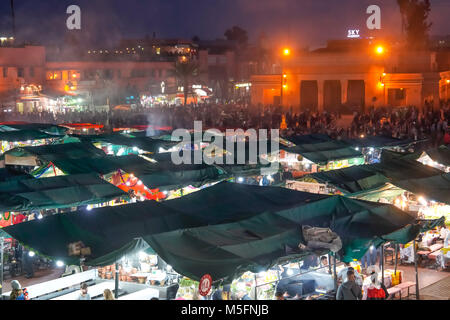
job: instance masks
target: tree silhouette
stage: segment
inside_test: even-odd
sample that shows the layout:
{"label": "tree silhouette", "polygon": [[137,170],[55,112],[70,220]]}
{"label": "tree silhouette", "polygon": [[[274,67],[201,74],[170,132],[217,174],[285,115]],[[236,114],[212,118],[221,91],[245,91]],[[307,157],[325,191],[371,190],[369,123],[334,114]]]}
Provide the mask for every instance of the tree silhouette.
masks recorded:
{"label": "tree silhouette", "polygon": [[233,40],[237,42],[240,47],[244,47],[247,46],[248,42],[248,38],[247,31],[237,26],[233,26],[232,28],[227,30],[224,34],[228,41],[229,40]]}
{"label": "tree silhouette", "polygon": [[402,18],[402,28],[406,34],[407,46],[412,49],[423,49],[428,46],[429,32],[432,23],[427,21],[431,10],[431,5],[430,0],[397,0]]}
{"label": "tree silhouette", "polygon": [[184,98],[184,106],[187,102],[187,98],[191,88],[192,80],[195,77],[199,74],[199,67],[197,63],[193,61],[189,60],[184,62],[182,61],[178,61],[175,63],[174,74],[177,79],[179,79],[182,84],[183,88]]}

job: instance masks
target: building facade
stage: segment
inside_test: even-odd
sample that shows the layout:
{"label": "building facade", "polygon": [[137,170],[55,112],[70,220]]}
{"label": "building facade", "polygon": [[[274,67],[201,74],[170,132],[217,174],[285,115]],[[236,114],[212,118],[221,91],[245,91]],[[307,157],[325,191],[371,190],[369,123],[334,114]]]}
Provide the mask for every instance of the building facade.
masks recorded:
{"label": "building facade", "polygon": [[252,86],[252,104],[293,106],[294,110],[335,111],[363,111],[370,106],[378,107],[387,106],[391,107],[413,105],[421,108],[428,102],[439,108],[439,100],[445,98],[445,86],[447,82],[448,73],[440,70],[436,54],[432,52],[408,53],[409,52],[397,53],[395,48],[377,50],[378,46],[365,42],[360,42],[356,47],[343,48],[330,41],[328,47],[312,52],[299,53],[294,57],[285,58],[276,74],[253,75],[251,80]]}

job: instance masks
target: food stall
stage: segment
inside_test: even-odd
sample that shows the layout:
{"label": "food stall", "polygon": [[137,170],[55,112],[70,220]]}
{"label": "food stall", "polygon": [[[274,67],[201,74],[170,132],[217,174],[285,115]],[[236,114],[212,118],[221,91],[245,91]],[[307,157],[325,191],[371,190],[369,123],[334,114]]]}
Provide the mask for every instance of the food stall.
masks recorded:
{"label": "food stall", "polygon": [[110,177],[105,177],[107,181],[111,183],[126,192],[130,194],[131,193],[137,199],[141,201],[148,200],[157,200],[157,201],[165,199],[167,194],[167,190],[162,192],[157,188],[155,189],[151,189],[144,185],[142,181],[137,177],[130,173],[125,172],[119,169],[114,173],[108,176]]}
{"label": "food stall", "polygon": [[82,135],[91,134],[97,134],[101,132],[101,131],[104,127],[105,126],[100,124],[82,123],[66,123],[60,125],[69,129],[68,134],[84,134]]}
{"label": "food stall", "polygon": [[[119,280],[122,287],[132,284],[138,284],[157,290],[160,299],[173,299],[174,295],[180,275],[173,271],[174,270],[155,254],[148,254],[144,251],[139,251],[141,252],[126,255],[118,261]],[[99,278],[108,280],[115,279],[116,275],[116,269],[115,264],[97,268],[98,276]]]}
{"label": "food stall", "polygon": [[[283,148],[280,152],[280,163],[282,164],[298,176],[301,176],[310,173],[333,170],[350,167],[352,166],[365,164],[365,159],[361,152],[352,148],[339,145],[323,145],[322,143],[310,146],[304,145],[298,145],[294,147]],[[326,144],[332,144],[330,142]]]}

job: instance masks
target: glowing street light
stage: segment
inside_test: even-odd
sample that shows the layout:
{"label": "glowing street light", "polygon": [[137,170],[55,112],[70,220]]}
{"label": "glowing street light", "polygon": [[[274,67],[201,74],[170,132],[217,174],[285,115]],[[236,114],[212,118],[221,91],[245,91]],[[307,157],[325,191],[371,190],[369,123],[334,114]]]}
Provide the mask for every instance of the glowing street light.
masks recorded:
{"label": "glowing street light", "polygon": [[[280,96],[280,105],[283,105],[283,93],[284,89],[287,89],[287,76],[284,72],[283,70],[284,68],[284,59],[281,59],[281,71],[282,75],[281,79]],[[291,52],[291,50],[287,47],[283,49],[282,53],[283,57],[287,57],[290,56]]]}
{"label": "glowing street light", "polygon": [[385,50],[383,46],[379,45],[381,46],[377,46],[375,50],[376,53],[380,55],[383,54]]}

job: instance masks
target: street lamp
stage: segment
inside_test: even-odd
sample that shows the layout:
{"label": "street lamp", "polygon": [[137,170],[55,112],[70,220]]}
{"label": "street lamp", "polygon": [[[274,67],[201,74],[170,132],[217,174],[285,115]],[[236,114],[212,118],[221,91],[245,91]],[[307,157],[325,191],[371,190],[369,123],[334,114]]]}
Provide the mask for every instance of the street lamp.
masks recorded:
{"label": "street lamp", "polygon": [[382,46],[380,45],[376,47],[375,51],[378,55],[382,55],[385,51],[385,48]]}
{"label": "street lamp", "polygon": [[283,70],[284,68],[284,60],[283,58],[290,56],[291,50],[288,48],[284,48],[282,52],[281,68],[281,72],[282,76],[281,77],[280,96],[280,104],[282,107],[283,103],[283,89],[286,89],[287,87],[287,76],[284,72]]}

